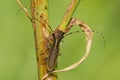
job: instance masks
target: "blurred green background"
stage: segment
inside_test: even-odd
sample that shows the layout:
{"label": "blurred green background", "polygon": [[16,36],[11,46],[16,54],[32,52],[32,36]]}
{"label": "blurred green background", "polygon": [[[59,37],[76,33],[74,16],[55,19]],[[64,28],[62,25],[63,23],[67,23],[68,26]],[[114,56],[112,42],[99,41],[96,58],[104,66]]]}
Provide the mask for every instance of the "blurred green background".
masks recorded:
{"label": "blurred green background", "polygon": [[[79,19],[85,22],[94,30],[101,32],[105,37],[106,43],[104,43],[102,38],[98,34],[94,33],[93,43],[90,55],[85,62],[75,69],[71,71],[59,73],[59,80],[120,80],[120,42],[119,44],[120,38],[120,0],[82,0],[76,10],[73,16],[74,17]],[[21,9],[18,13],[19,8],[15,0],[1,0],[0,3],[0,80],[37,80],[37,70],[35,53],[34,44],[34,39],[32,26],[30,21],[26,18],[24,13],[23,13]],[[83,34],[84,33],[77,33],[72,35],[71,35],[64,38],[64,42],[61,46],[60,54],[61,53],[62,54],[59,58],[58,64],[59,68],[60,69],[72,64],[78,60],[82,56],[85,51],[85,40]],[[50,25],[51,25],[53,29],[58,26],[63,16],[63,15],[71,0],[49,0],[49,13]],[[28,9],[30,12],[30,0],[21,0],[21,1]],[[79,27],[74,27],[70,32],[74,31],[79,30]],[[106,47],[103,46],[106,45]]]}

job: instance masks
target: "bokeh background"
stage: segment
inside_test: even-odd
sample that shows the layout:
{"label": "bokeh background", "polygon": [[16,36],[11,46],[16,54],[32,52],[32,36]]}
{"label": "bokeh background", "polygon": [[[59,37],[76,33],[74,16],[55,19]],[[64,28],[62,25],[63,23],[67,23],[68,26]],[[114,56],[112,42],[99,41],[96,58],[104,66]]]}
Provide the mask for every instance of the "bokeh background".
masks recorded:
{"label": "bokeh background", "polygon": [[[74,17],[81,20],[85,22],[94,30],[101,32],[105,37],[106,43],[104,43],[102,38],[99,34],[95,33],[94,34],[93,43],[90,55],[89,56],[85,62],[78,67],[73,70],[66,72],[59,73],[59,80],[120,80],[120,42],[119,44],[120,38],[120,0],[82,0],[76,10],[73,16]],[[37,80],[37,70],[35,53],[34,44],[34,39],[32,26],[30,21],[26,18],[24,13],[20,9],[17,4],[15,0],[1,0],[0,3],[0,80]],[[63,54],[59,57],[58,64],[58,68],[60,69],[66,67],[71,64],[72,64],[78,60],[82,56],[85,51],[85,39],[82,32],[74,34],[65,37],[61,46],[61,48],[60,53]],[[49,14],[50,26],[54,29],[58,26],[63,16],[65,11],[69,4],[71,0],[49,0]],[[30,12],[30,0],[21,0],[21,1],[28,9]],[[76,26],[70,31],[72,32],[80,29]]]}

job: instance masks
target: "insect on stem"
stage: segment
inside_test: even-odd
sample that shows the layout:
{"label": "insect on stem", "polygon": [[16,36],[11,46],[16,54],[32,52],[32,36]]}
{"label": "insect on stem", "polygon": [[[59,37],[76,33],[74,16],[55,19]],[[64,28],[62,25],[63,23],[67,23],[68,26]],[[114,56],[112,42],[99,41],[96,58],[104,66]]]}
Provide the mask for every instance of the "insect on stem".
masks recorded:
{"label": "insect on stem", "polygon": [[[93,34],[92,31],[89,26],[81,21],[74,18],[72,19],[71,20],[67,28],[66,29],[65,33],[67,33],[75,24],[76,26],[76,24],[80,26],[83,31],[84,29],[84,31],[86,35],[85,38],[86,36],[86,43],[87,41],[86,47],[86,51],[82,58],[79,58],[81,59],[77,62],[63,69],[57,70],[51,70],[51,73],[57,73],[71,70],[75,68],[81,64],[88,56],[89,55],[92,43],[92,38]],[[42,79],[43,80],[49,76],[48,72]],[[51,58],[52,58],[53,57],[51,54]],[[52,63],[52,59],[51,59],[51,63]],[[61,39],[63,38],[59,38]],[[50,53],[52,54],[54,53]],[[60,40],[60,41],[61,41],[62,40]],[[54,50],[54,49],[53,48],[53,50]],[[56,52],[56,51],[55,50],[55,52]],[[53,59],[53,61],[54,61],[54,60]]]}
{"label": "insect on stem", "polygon": [[[72,70],[73,69],[80,65],[88,56],[89,55],[92,43],[92,38],[93,34],[92,31],[88,25],[81,21],[77,19],[73,18],[72,17],[73,14],[77,6],[81,0],[72,0],[62,20],[60,25],[57,27],[55,31],[52,31],[51,27],[49,26],[47,20],[48,22],[48,15],[46,6],[48,5],[46,0],[42,6],[41,7],[42,2],[38,0],[32,0],[32,5],[30,5],[34,8],[30,11],[32,11],[32,19],[31,17],[28,12],[28,11],[22,4],[19,0],[15,0],[24,12],[28,18],[29,19],[32,21],[34,29],[35,37],[35,42],[37,55],[38,69],[38,74],[40,74],[39,77],[40,75],[39,79],[44,80],[53,80],[57,78],[52,77],[52,74],[60,72]],[[84,55],[75,63],[63,69],[57,70],[55,70],[56,65],[60,47],[60,43],[64,36],[74,25],[76,25],[76,24],[80,26],[80,28],[84,31],[86,39],[86,50]],[[42,55],[43,56],[38,56],[40,52],[42,52],[43,49],[43,53],[49,54],[48,55],[48,59],[46,64],[45,65],[39,65],[40,61],[43,62],[45,57],[46,56]],[[50,47],[49,50],[45,50],[48,48],[46,48],[47,42]],[[51,34],[50,36],[51,32],[53,32],[52,35]],[[37,5],[37,9],[36,9],[36,5]],[[38,8],[38,5],[40,7]],[[39,9],[40,9],[41,10],[37,10]],[[42,69],[43,71],[40,70]],[[45,79],[48,78],[50,79]],[[102,35],[101,33],[100,35]]]}
{"label": "insect on stem", "polygon": [[53,70],[54,72],[55,66],[56,68],[57,58],[59,54],[59,47],[60,43],[63,38],[64,32],[60,31],[61,30],[56,30],[52,35],[53,41],[52,48],[51,46],[50,51],[48,59],[48,66],[47,64],[48,71],[50,74]]}

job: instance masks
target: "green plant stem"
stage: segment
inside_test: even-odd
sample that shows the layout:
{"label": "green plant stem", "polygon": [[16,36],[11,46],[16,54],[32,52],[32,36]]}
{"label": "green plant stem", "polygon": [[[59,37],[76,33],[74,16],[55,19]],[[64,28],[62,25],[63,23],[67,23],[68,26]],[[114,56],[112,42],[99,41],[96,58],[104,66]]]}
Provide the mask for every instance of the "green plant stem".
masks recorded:
{"label": "green plant stem", "polygon": [[59,26],[58,25],[58,29],[64,32],[65,32],[65,28],[66,29],[69,22],[76,8],[80,1],[81,0],[72,0],[72,1],[69,6],[67,10],[66,9],[66,13],[65,13],[63,18]]}
{"label": "green plant stem", "polygon": [[[47,66],[46,59],[49,53],[48,48],[49,47],[51,46],[48,46],[48,37],[49,37],[51,32],[52,32],[48,25],[48,0],[32,0],[31,4],[31,8],[32,22],[34,30],[35,43],[36,51],[37,64],[38,68],[38,76],[39,80],[41,80],[41,79],[47,72]],[[54,80],[58,79],[54,76],[51,76],[48,78],[44,80]]]}

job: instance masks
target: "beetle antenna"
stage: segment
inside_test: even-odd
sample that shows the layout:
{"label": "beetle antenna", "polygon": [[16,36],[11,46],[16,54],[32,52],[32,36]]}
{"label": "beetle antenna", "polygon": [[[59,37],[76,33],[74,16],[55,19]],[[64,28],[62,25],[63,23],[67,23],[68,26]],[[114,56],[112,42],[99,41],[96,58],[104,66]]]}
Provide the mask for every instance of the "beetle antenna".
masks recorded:
{"label": "beetle antenna", "polygon": [[[104,47],[106,46],[105,43],[106,45],[106,41],[104,36],[101,32],[94,30],[91,31],[95,33],[96,33],[103,39]],[[83,30],[79,30],[81,31],[76,31],[65,34],[64,37],[75,33],[82,32],[86,32]]]}

